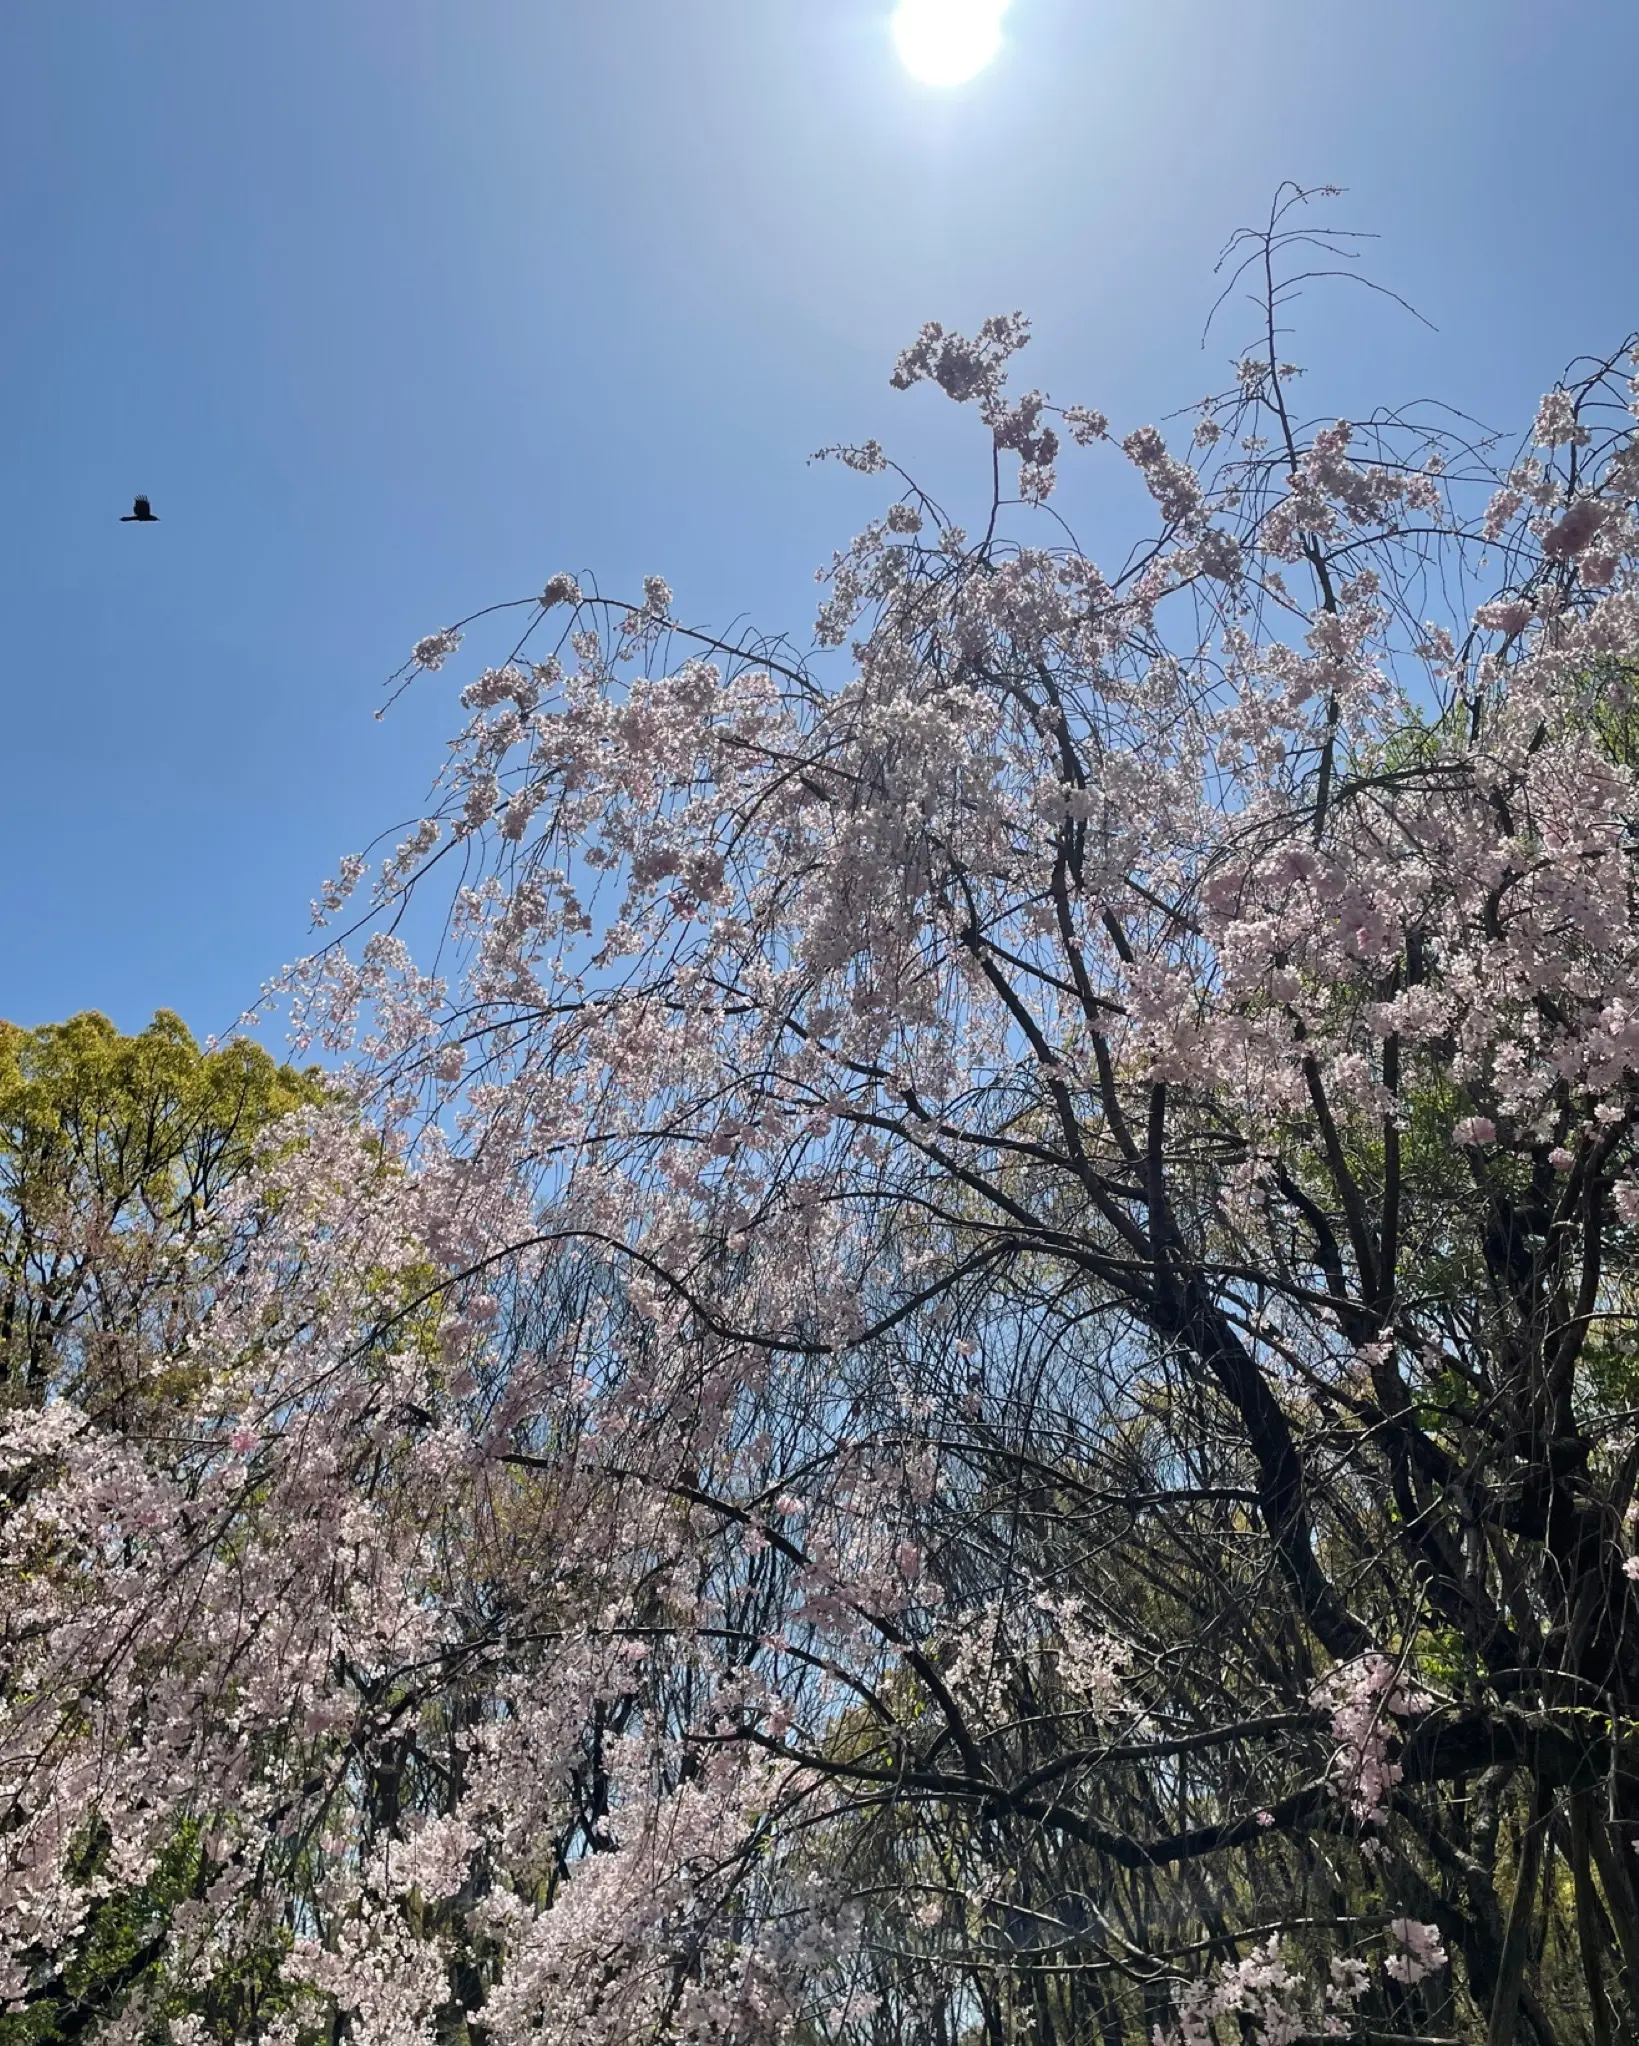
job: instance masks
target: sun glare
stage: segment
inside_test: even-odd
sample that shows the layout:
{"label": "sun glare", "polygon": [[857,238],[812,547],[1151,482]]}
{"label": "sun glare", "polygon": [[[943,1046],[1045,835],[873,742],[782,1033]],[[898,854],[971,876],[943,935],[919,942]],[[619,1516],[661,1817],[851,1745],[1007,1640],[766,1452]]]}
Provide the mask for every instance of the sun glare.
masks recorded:
{"label": "sun glare", "polygon": [[1001,42],[1001,19],[1008,0],[901,0],[891,26],[901,59],[914,77],[931,86],[957,85],[976,75],[994,56]]}

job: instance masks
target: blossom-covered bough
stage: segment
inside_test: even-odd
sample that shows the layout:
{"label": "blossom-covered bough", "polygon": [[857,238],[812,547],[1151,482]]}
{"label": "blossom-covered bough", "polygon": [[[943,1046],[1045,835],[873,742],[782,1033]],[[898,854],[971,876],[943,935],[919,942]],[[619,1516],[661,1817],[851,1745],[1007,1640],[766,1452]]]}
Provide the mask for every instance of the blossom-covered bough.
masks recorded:
{"label": "blossom-covered bough", "polygon": [[[232,1219],[244,1253],[193,1337],[192,1393],[166,1432],[114,1433],[62,1401],[6,1418],[3,2022],[131,2038],[817,2041],[1460,2039],[1615,2040],[1639,2020],[1639,1586],[1635,1580],[1639,748],[1639,452],[1629,349],[1570,374],[1513,458],[1434,409],[1305,424],[1279,330],[1294,287],[1350,255],[1287,191],[1265,229],[1230,246],[1265,324],[1229,389],[1172,436],[1008,390],[1024,321],[922,333],[896,370],[978,410],[996,486],[966,533],[871,446],[840,451],[895,499],[832,565],[813,658],[686,632],[658,578],[629,606],[554,576],[509,655],[479,672],[429,816],[380,862],[349,861],[323,908],[363,898],[360,923],[287,980],[301,1029],[355,1061],[346,1111],[306,1112]],[[1085,557],[1047,506],[1064,440],[1147,485],[1154,529],[1118,568]],[[458,657],[454,628],[416,648],[422,672]]]}

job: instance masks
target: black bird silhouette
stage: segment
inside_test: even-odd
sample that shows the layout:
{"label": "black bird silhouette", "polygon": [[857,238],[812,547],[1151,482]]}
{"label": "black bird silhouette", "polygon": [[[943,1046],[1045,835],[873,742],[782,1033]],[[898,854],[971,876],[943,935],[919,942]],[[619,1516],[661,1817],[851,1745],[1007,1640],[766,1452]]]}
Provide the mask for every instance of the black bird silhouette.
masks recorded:
{"label": "black bird silhouette", "polygon": [[130,514],[122,515],[120,522],[158,522],[157,517],[151,510],[150,500],[144,495],[139,495],[134,498],[133,510]]}

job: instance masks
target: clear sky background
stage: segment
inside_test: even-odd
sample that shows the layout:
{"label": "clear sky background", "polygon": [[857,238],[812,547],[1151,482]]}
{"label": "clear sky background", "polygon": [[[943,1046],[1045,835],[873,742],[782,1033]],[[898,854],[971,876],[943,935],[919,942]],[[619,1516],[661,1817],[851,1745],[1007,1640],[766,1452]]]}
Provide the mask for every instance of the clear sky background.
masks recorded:
{"label": "clear sky background", "polygon": [[[130,1028],[166,1004],[202,1033],[222,1029],[305,938],[308,900],[340,854],[415,811],[456,713],[457,669],[427,678],[380,724],[381,682],[419,634],[569,566],[620,592],[664,572],[689,620],[808,630],[815,566],[876,508],[872,485],[805,462],[821,442],[876,434],[944,481],[979,450],[934,392],[890,393],[892,356],[928,316],[959,326],[1020,306],[1035,317],[1029,381],[1138,425],[1221,385],[1233,330],[1200,351],[1217,250],[1286,177],[1348,186],[1340,216],[1379,233],[1373,272],[1418,303],[1437,333],[1364,298],[1319,303],[1298,349],[1330,410],[1436,393],[1499,425],[1520,425],[1567,358],[1639,326],[1639,223],[1634,170],[1639,3],[1621,0],[1013,0],[1002,58],[966,87],[936,93],[902,72],[886,33],[891,0],[5,0],[0,7],[0,569],[5,802],[0,809],[0,1014],[30,1024],[96,1006]],[[152,494],[159,526],[117,524],[135,490]]]}

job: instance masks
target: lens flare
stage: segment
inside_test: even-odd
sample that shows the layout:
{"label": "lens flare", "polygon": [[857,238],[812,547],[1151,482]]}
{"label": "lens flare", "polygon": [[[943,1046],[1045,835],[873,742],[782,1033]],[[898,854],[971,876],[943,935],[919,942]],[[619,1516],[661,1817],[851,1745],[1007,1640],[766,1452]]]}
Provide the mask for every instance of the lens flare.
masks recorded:
{"label": "lens flare", "polygon": [[891,21],[895,42],[905,67],[921,82],[939,87],[960,84],[977,74],[993,58],[1001,43],[1001,19],[1009,0],[903,0]]}

